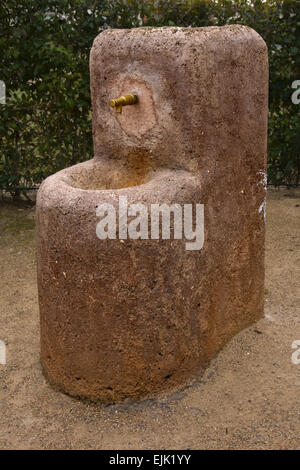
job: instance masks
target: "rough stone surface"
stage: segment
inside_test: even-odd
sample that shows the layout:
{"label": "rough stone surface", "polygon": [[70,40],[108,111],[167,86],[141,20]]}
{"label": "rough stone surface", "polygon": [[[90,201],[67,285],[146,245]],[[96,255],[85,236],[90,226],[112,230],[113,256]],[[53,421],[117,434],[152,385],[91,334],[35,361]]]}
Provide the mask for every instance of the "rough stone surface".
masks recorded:
{"label": "rough stone surface", "polygon": [[[38,193],[37,210],[38,281],[41,324],[41,360],[45,375],[53,385],[69,394],[107,403],[129,398],[139,399],[181,386],[203,370],[208,362],[233,335],[263,316],[264,255],[264,202],[265,198],[268,70],[266,45],[256,32],[247,27],[234,25],[218,28],[143,28],[128,30],[106,30],[95,39],[90,58],[93,119],[94,159],[61,171],[45,180]],[[185,240],[99,240],[96,235],[96,206],[105,201],[118,207],[119,195],[126,195],[129,203],[203,203],[205,207],[205,241],[201,251],[185,251]],[[109,99],[134,92],[139,95],[139,104],[125,107],[119,116],[109,105]]]}

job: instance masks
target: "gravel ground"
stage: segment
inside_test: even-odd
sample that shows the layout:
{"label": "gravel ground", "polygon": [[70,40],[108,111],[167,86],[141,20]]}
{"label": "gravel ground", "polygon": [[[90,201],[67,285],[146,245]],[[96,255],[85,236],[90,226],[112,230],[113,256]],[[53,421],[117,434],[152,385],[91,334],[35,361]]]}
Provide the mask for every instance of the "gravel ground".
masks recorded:
{"label": "gravel ground", "polygon": [[300,449],[300,366],[292,363],[292,343],[300,338],[300,192],[295,190],[269,190],[267,208],[265,318],[236,336],[211,363],[203,376],[198,378],[193,385],[170,395],[133,404],[129,403],[105,407],[78,401],[53,390],[44,380],[39,362],[39,327],[35,262],[34,225],[34,209],[23,204],[0,203],[0,251],[1,257],[0,280],[0,339],[7,343],[7,364],[0,366],[0,449]]}

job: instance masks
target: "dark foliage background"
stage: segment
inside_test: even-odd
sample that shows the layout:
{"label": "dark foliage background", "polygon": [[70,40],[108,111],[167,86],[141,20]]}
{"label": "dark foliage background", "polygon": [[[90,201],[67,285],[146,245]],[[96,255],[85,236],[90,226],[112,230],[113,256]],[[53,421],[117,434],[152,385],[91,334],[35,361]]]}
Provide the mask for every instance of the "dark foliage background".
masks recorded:
{"label": "dark foliage background", "polygon": [[268,177],[270,184],[299,184],[300,169],[299,106],[291,102],[293,80],[300,80],[300,0],[254,0],[250,3],[246,0],[119,0],[111,1],[89,0],[7,0],[0,5],[0,79],[6,83],[7,93],[6,105],[0,104],[0,189],[7,188],[14,194],[19,194],[18,188],[35,186],[51,173],[92,156],[92,145],[89,77],[89,53],[94,37],[105,28],[129,28],[143,26],[195,26],[222,25],[234,23],[246,24],[261,34],[269,48],[270,75]]}

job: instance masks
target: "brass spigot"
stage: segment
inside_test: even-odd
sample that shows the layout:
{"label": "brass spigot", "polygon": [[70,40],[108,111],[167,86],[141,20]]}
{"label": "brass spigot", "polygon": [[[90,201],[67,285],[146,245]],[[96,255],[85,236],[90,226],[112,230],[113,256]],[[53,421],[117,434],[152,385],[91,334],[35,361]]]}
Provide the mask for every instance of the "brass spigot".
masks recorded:
{"label": "brass spigot", "polygon": [[116,107],[116,112],[118,113],[122,113],[122,107],[127,105],[131,105],[136,103],[138,102],[138,98],[137,95],[133,94],[129,94],[120,97],[116,99],[111,99],[110,102],[110,106],[112,107]]}

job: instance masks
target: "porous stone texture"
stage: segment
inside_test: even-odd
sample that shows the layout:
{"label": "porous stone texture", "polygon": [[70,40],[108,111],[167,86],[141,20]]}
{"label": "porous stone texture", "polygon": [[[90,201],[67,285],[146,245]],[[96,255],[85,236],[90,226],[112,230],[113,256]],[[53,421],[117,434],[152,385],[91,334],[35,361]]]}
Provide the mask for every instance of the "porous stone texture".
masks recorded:
{"label": "porous stone texture", "polygon": [[[90,58],[93,119],[94,159],[63,170],[45,180],[38,193],[37,206],[38,283],[41,324],[41,361],[45,375],[54,386],[74,396],[109,403],[129,398],[137,400],[184,385],[203,370],[209,361],[231,337],[263,315],[264,257],[264,212],[265,208],[268,71],[266,44],[256,32],[245,26],[197,28],[142,28],[127,30],[106,30],[95,39]],[[205,235],[203,248],[198,251],[186,251],[185,240],[99,240],[96,235],[96,206],[106,202],[118,208],[119,196],[127,196],[128,203],[159,204],[204,203]],[[109,106],[109,99],[128,93],[137,93],[139,104],[124,107],[121,115]]]}

